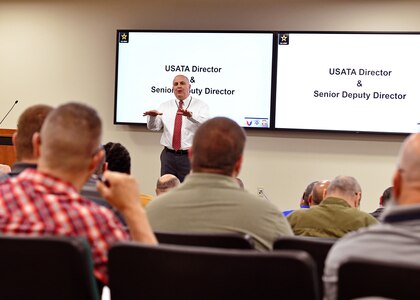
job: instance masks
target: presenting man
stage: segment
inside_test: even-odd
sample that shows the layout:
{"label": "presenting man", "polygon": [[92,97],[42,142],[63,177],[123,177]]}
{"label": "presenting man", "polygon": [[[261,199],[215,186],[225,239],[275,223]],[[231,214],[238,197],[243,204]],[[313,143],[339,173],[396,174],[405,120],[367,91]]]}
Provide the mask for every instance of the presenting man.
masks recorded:
{"label": "presenting man", "polygon": [[207,104],[200,100],[192,97],[190,93],[191,86],[187,77],[183,75],[176,75],[173,81],[173,91],[176,99],[170,100],[161,104],[157,110],[152,110],[144,112],[143,116],[148,116],[147,125],[148,129],[155,131],[160,131],[163,127],[163,133],[160,141],[164,148],[160,156],[161,162],[161,175],[168,174],[172,174],[178,177],[181,182],[183,181],[185,176],[190,172],[190,163],[188,157],[188,150],[191,146],[194,135],[199,125],[209,118],[209,109]]}

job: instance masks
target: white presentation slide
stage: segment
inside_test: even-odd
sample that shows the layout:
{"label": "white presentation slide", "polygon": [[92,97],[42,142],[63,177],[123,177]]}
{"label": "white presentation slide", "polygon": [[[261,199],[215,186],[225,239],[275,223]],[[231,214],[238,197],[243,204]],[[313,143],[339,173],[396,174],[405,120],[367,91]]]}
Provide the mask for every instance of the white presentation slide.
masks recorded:
{"label": "white presentation slide", "polygon": [[148,120],[142,116],[145,111],[156,109],[164,101],[175,99],[172,89],[172,82],[174,77],[179,74],[187,75],[191,84],[191,95],[204,101],[209,105],[211,117],[220,116],[230,117],[243,127],[249,127],[270,128],[270,112],[272,84],[273,46],[274,33],[260,32],[189,32],[123,31],[119,30],[117,34],[117,68],[115,108],[115,123],[119,124],[123,123],[144,124]]}
{"label": "white presentation slide", "polygon": [[420,58],[420,34],[396,33],[286,33],[279,33],[275,120],[275,127],[283,129],[303,129],[366,132],[409,133],[419,131],[420,117],[420,86],[419,82]]}

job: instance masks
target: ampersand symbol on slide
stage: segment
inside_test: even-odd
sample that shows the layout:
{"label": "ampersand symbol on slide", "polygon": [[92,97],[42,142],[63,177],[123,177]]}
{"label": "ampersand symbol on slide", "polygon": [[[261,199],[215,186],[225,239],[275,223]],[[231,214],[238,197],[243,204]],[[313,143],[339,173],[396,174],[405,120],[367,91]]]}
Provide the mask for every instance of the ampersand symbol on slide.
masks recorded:
{"label": "ampersand symbol on slide", "polygon": [[190,80],[191,83],[195,83],[195,80],[193,75]]}
{"label": "ampersand symbol on slide", "polygon": [[363,87],[362,86],[361,80],[358,80],[357,82],[357,86],[359,87]]}

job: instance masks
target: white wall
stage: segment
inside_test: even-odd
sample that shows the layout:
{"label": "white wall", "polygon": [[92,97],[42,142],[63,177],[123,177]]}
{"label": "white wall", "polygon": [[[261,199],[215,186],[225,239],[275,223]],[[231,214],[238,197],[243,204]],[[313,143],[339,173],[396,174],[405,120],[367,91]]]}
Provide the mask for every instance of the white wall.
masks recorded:
{"label": "white wall", "polygon": [[[143,127],[113,126],[113,110],[115,59],[115,29],[160,29],[327,30],[349,30],[420,31],[420,3],[415,1],[353,1],[233,0],[197,0],[91,1],[21,1],[0,1],[0,116],[5,113],[17,98],[19,103],[1,126],[5,128],[16,128],[17,117],[28,106],[39,103],[59,104],[72,100],[86,102],[97,109],[104,121],[104,142],[111,141],[123,143],[132,154],[133,174],[139,179],[142,191],[146,193],[153,193],[155,181],[159,174],[160,134],[149,132]],[[317,179],[331,178],[336,175],[353,175],[359,180],[364,191],[362,209],[368,211],[375,209],[381,192],[390,185],[397,153],[403,137],[395,136],[333,134],[300,132],[250,132],[241,176],[247,188],[255,194],[257,187],[262,186],[270,199],[283,209],[295,208],[306,184]]]}

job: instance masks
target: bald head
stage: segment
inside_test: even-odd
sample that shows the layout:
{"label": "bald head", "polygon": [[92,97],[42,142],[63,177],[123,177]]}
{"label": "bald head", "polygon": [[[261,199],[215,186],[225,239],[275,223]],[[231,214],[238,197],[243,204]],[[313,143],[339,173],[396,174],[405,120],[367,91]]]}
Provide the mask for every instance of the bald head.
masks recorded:
{"label": "bald head", "polygon": [[403,170],[406,181],[420,181],[420,133],[415,133],[417,134],[413,134],[406,138],[400,150],[398,162],[398,168]]}
{"label": "bald head", "polygon": [[44,123],[41,130],[40,137],[41,142],[40,151],[39,166],[52,170],[66,171],[67,173],[83,171],[87,169],[100,144],[101,134],[101,121],[96,111],[88,106],[80,103],[68,103],[58,107],[49,114]]}
{"label": "bald head", "polygon": [[156,195],[159,195],[166,192],[171,189],[176,187],[176,186],[180,185],[180,180],[175,176],[171,174],[164,174],[157,180],[156,189]]}
{"label": "bald head", "polygon": [[359,206],[361,198],[361,188],[359,184],[355,178],[350,176],[336,176],[331,182],[328,188],[327,188],[325,197],[335,197],[340,198],[344,200],[351,206],[355,208]]}
{"label": "bald head", "polygon": [[408,204],[420,202],[420,133],[415,133],[406,138],[400,150],[398,161],[397,169],[394,176],[394,197],[398,204]]}
{"label": "bald head", "polygon": [[325,192],[329,186],[330,185],[330,181],[328,180],[321,180],[323,181],[319,181],[313,186],[312,195],[312,200],[311,198],[312,205],[319,205],[322,201],[324,198]]}
{"label": "bald head", "polygon": [[245,131],[235,122],[229,118],[221,117],[217,117],[209,120],[202,124],[198,129],[195,134],[191,151],[191,163],[193,172],[201,172],[222,174],[230,176],[236,176],[239,171],[246,139]]}
{"label": "bald head", "polygon": [[46,105],[35,105],[26,109],[20,116],[18,120],[17,129],[16,133],[14,137],[14,143],[16,154],[17,161],[29,161],[36,160],[33,147],[32,140],[33,134],[40,131],[42,126],[48,114],[52,111],[53,107]]}

